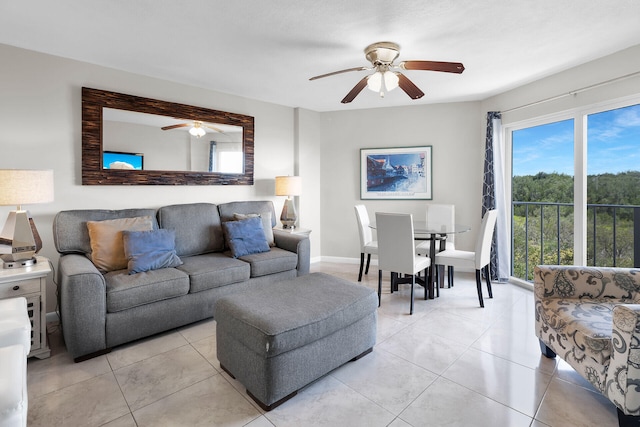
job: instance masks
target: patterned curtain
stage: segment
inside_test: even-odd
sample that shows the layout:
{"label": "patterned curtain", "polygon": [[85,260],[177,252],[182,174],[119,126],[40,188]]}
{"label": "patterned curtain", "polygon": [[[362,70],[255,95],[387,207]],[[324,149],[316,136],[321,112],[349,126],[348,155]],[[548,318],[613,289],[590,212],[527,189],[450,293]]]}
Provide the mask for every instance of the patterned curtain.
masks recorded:
{"label": "patterned curtain", "polygon": [[[487,210],[496,209],[496,188],[494,160],[494,119],[501,119],[501,112],[487,112],[486,136],[485,157],[484,166],[483,187],[482,214],[483,218]],[[498,267],[498,249],[497,245],[496,232],[494,232],[491,251],[490,272],[492,280],[499,280]]]}

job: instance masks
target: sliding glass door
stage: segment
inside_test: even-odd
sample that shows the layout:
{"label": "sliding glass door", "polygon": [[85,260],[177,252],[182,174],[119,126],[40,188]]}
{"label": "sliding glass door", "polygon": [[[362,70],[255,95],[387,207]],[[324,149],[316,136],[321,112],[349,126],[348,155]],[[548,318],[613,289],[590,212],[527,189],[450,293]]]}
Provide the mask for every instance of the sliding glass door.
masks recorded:
{"label": "sliding glass door", "polygon": [[616,108],[603,108],[569,114],[551,119],[540,119],[506,128],[506,139],[511,152],[512,246],[512,276],[529,281],[533,280],[533,267],[538,264],[565,264],[632,267],[640,264],[640,249],[636,247],[640,241],[640,103]]}

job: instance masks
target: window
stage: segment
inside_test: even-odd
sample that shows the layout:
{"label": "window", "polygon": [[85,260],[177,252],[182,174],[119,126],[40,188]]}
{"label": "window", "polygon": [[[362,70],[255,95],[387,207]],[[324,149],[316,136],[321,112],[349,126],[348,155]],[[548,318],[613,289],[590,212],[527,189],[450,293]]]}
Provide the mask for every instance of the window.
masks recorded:
{"label": "window", "polygon": [[552,119],[535,121],[505,128],[507,141],[511,149],[512,174],[511,181],[512,213],[512,276],[531,281],[535,264],[567,264],[629,267],[640,264],[640,248],[634,248],[634,223],[640,228],[640,103],[611,109],[603,108],[587,112],[576,112]]}

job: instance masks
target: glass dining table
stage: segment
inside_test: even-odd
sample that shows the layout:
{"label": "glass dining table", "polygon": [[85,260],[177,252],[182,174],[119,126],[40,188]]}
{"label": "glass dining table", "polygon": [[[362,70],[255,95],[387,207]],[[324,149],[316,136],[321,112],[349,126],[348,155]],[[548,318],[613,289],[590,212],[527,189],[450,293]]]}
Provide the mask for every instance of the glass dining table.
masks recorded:
{"label": "glass dining table", "polygon": [[[430,224],[423,220],[413,220],[414,232],[414,240],[419,241],[429,241],[429,255],[431,262],[429,274],[426,283],[423,284],[421,279],[416,281],[425,287],[427,295],[429,299],[434,299],[435,295],[436,278],[435,271],[435,257],[437,252],[445,249],[446,239],[448,235],[463,233],[471,230],[471,226],[460,224],[449,225],[440,223],[438,224]],[[373,229],[377,229],[375,222],[371,222],[369,226]],[[400,280],[395,280],[395,284],[403,282]]]}

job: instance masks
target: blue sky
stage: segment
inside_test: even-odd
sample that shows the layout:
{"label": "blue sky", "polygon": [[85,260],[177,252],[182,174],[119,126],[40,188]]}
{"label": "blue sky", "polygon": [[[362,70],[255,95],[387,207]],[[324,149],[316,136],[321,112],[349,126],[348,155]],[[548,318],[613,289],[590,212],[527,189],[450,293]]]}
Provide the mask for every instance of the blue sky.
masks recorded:
{"label": "blue sky", "polygon": [[[640,104],[632,106],[590,115],[588,119],[588,133],[587,166],[588,174],[614,173],[640,169]],[[513,135],[513,176],[532,175],[542,172],[550,173],[555,172],[573,175],[573,119],[515,131]]]}

